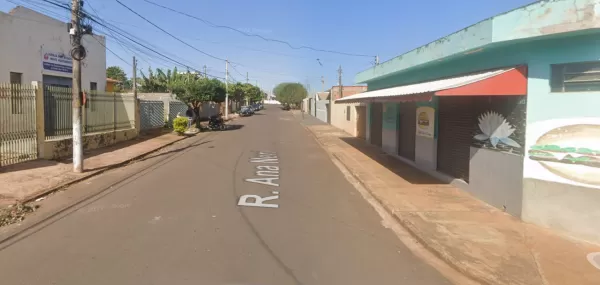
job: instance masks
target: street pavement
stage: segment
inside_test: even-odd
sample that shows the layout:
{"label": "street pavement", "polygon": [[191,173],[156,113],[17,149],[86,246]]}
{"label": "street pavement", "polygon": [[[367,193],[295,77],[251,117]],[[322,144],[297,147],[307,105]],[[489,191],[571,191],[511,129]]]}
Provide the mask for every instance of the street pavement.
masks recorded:
{"label": "street pavement", "polygon": [[0,235],[0,284],[58,284],[62,285],[127,284],[328,284],[451,284],[448,280],[426,262],[413,254],[392,231],[383,226],[381,217],[347,180],[312,136],[291,114],[273,105],[255,115],[233,121],[231,129],[185,140],[148,158],[122,168],[113,170],[73,186],[43,201],[40,210],[19,226],[15,226]]}

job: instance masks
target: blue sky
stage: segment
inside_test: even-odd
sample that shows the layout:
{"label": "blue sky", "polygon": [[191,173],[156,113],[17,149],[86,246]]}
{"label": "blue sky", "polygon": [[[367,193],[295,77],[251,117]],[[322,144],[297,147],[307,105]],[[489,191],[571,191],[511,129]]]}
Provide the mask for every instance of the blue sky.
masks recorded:
{"label": "blue sky", "polygon": [[[305,45],[321,49],[368,55],[378,55],[382,62],[494,15],[534,2],[530,0],[458,0],[401,1],[395,0],[375,1],[339,0],[273,0],[251,1],[229,0],[151,0],[163,5],[202,18],[219,25],[225,25],[266,37],[283,40],[297,46]],[[320,77],[325,76],[325,88],[337,83],[337,70],[340,64],[343,69],[343,84],[349,85],[354,83],[354,75],[372,66],[373,58],[346,56],[303,49],[292,49],[283,44],[264,41],[254,37],[247,37],[232,31],[210,27],[202,22],[170,12],[141,0],[120,0],[151,21],[202,51],[220,58],[228,58],[236,68],[230,68],[230,74],[235,80],[244,81],[248,71],[251,83],[258,83],[264,90],[269,90],[279,82],[287,81],[309,83],[313,92],[322,90]],[[177,57],[185,64],[201,70],[205,64],[210,75],[224,76],[225,63],[205,55],[177,41],[146,22],[113,0],[85,0],[85,8],[106,21],[142,39],[161,51]],[[161,60],[128,49],[131,44],[118,44],[109,33],[101,33],[107,36],[107,47],[128,62],[136,52],[139,59],[139,67],[145,71],[150,65],[154,68],[165,68]],[[19,3],[63,20],[69,18],[69,12],[51,8],[39,0],[0,0],[0,10],[7,11]],[[132,67],[107,50],[107,66],[119,65],[130,74]],[[66,0],[53,0],[59,2],[71,2]]]}

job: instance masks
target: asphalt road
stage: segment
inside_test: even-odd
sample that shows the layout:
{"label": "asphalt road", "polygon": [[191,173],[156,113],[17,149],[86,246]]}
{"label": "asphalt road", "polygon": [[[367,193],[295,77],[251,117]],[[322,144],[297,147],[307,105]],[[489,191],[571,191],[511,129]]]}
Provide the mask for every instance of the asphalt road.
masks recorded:
{"label": "asphalt road", "polygon": [[[381,218],[348,181],[308,132],[291,114],[272,105],[256,115],[234,121],[236,129],[185,140],[180,144],[147,159],[107,173],[72,187],[44,201],[40,212],[27,219],[20,229],[25,231],[0,245],[0,284],[58,284],[62,285],[151,284],[327,284],[451,284],[440,273],[411,253],[392,231],[382,226]],[[242,195],[259,195],[259,201],[247,198],[247,204],[263,206],[239,206],[238,201]]]}

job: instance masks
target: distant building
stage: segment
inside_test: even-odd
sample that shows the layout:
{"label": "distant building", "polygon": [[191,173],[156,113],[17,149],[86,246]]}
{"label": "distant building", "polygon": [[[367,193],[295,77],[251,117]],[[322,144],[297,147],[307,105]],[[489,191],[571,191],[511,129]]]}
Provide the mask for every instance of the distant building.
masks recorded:
{"label": "distant building", "polygon": [[[60,21],[21,6],[17,6],[8,13],[0,12],[0,34],[3,38],[0,43],[0,82],[6,82],[22,84],[29,84],[33,81],[42,81],[44,85],[72,87],[72,60],[70,54],[71,47],[70,38],[66,23]],[[82,85],[85,90],[106,90],[106,58],[105,37],[97,35],[87,35],[83,37],[82,43],[87,52],[87,56],[82,63]]]}
{"label": "distant building", "polygon": [[110,78],[107,78],[106,81],[106,91],[109,92],[116,92],[114,91],[117,84],[121,83],[121,81]]}

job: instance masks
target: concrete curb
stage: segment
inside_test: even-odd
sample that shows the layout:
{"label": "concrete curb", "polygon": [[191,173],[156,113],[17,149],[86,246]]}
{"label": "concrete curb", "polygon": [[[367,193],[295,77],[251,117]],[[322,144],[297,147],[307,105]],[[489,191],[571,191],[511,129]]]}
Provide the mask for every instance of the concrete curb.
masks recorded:
{"label": "concrete curb", "polygon": [[124,166],[138,159],[160,150],[166,147],[174,144],[188,138],[194,137],[195,135],[191,136],[182,136],[177,140],[170,142],[159,147],[142,153],[126,160],[121,162],[112,164],[107,166],[100,170],[90,172],[85,174],[81,177],[75,179],[52,187],[41,191],[37,193],[31,194],[16,202],[23,204],[32,202],[37,199],[48,195],[67,187],[80,182],[101,174],[107,171]]}
{"label": "concrete curb", "polygon": [[426,249],[449,266],[464,275],[468,278],[483,285],[493,285],[474,274],[473,274],[459,264],[450,260],[443,254],[430,245],[426,240],[415,232],[406,222],[401,219],[382,201],[375,194],[362,180],[352,172],[349,168],[335,153],[331,152],[323,145],[314,132],[305,125],[301,123],[302,126],[312,135],[315,140],[328,155],[329,155],[330,159],[337,161],[364,189],[366,189],[382,208],[386,210],[402,227],[405,230]]}

